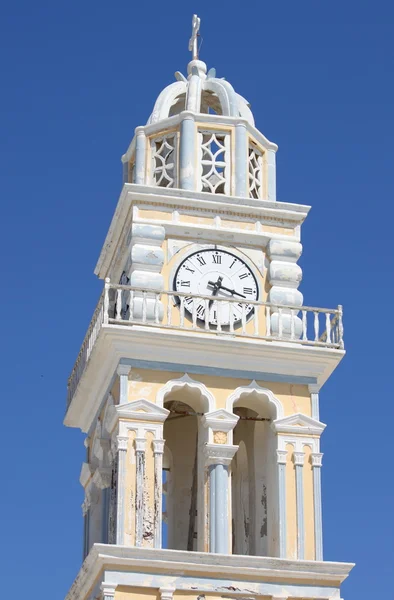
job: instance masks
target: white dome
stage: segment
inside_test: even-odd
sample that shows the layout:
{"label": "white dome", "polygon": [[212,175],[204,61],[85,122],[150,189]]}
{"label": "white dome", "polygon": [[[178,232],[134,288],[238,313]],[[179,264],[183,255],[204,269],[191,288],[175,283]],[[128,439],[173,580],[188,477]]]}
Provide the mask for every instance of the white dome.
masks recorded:
{"label": "white dome", "polygon": [[178,72],[174,75],[177,81],[169,85],[162,91],[157,99],[152,113],[147,124],[153,124],[186,110],[196,113],[215,113],[221,115],[233,117],[240,117],[248,121],[250,125],[254,126],[254,119],[248,102],[234,90],[230,83],[221,78],[217,78],[215,69],[210,69],[207,74],[206,64],[199,60],[192,60],[188,66],[188,79]]}

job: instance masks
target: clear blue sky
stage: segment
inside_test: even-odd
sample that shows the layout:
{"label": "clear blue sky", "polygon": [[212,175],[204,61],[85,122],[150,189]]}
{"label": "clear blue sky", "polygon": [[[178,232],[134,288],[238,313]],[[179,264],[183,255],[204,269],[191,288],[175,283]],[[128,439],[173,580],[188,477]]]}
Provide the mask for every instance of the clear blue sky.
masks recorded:
{"label": "clear blue sky", "polygon": [[2,323],[2,493],[0,497],[2,594],[5,599],[22,580],[31,600],[63,599],[80,566],[82,534],[80,467],[84,454],[82,433],[62,427],[67,380],[102,286],[92,273],[121,188],[121,155],[129,144],[135,127],[146,122],[157,94],[171,81],[175,70],[185,71],[189,56],[187,49],[192,12],[201,15],[203,41],[201,57],[251,102],[259,130],[278,145],[278,196],[281,201],[310,204],[313,208],[303,229],[302,288],[306,304],[321,306],[344,305],[347,356],[321,394],[321,419],[328,424],[322,440],[325,558],[358,563],[343,589],[344,600],[391,598],[393,567],[393,470],[392,466],[393,380],[393,148],[394,64],[393,41],[394,10],[392,2],[371,0],[210,2],[69,0],[2,3],[0,24],[1,122],[0,140]]}

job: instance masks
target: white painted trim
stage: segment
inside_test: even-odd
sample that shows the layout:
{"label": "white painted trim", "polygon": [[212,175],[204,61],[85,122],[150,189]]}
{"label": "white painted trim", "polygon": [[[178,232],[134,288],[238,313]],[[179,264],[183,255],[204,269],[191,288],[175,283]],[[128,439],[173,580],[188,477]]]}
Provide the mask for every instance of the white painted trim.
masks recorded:
{"label": "white painted trim", "polygon": [[226,465],[226,466],[230,464],[233,458],[239,447],[238,445],[222,444],[215,444],[207,443],[204,449],[204,453],[206,458],[206,465],[219,464]]}
{"label": "white painted trim", "polygon": [[284,414],[284,410],[282,404],[279,399],[275,396],[271,390],[262,387],[257,384],[255,380],[247,386],[242,386],[237,388],[228,397],[226,401],[226,407],[227,411],[232,412],[234,403],[239,400],[242,395],[246,394],[246,395],[255,393],[260,396],[263,396],[268,399],[269,403],[275,407],[276,415],[280,420]]}
{"label": "white painted trim", "polygon": [[212,412],[204,414],[201,420],[202,425],[208,428],[211,428],[212,431],[220,431],[227,432],[232,431],[239,419],[239,416],[232,413],[224,409],[219,409]]}
{"label": "white painted trim", "polygon": [[[286,559],[251,556],[225,555],[215,555],[211,553],[179,551],[163,549],[141,548],[100,544],[94,544],[65,600],[79,600],[85,597],[103,571],[103,578],[113,582],[116,568],[121,569],[129,579],[128,585],[136,586],[136,578],[139,572],[146,579],[145,572],[157,569],[159,563],[162,571],[158,577],[162,581],[156,585],[161,588],[167,576],[172,579],[167,584],[178,588],[174,572],[181,573],[179,581],[187,577],[197,579],[200,572],[207,573],[207,583],[226,585],[223,580],[229,579],[233,582],[238,579],[248,582],[247,587],[258,585],[254,582],[255,577],[261,582],[270,581],[274,584],[293,588],[299,598],[322,598],[339,597],[338,587],[348,576],[354,564],[346,563],[290,560]],[[298,580],[306,583],[299,584],[310,588],[306,595],[300,595],[305,587],[299,588],[297,584],[289,584],[285,582]],[[324,580],[326,595],[319,594],[316,583],[319,579]],[[246,595],[244,590],[231,592],[241,597]],[[144,585],[152,588],[152,579]],[[261,594],[257,588],[255,595]]]}
{"label": "white painted trim", "polygon": [[117,584],[106,583],[102,583],[100,587],[102,592],[102,596],[103,600],[111,600],[115,598],[115,595]]}
{"label": "white painted trim", "polygon": [[167,409],[148,400],[144,399],[138,399],[140,400],[135,400],[123,405],[115,406],[118,418],[124,418],[147,422],[147,421],[160,422],[160,423],[164,422],[170,413]]}
{"label": "white painted trim", "polygon": [[277,433],[282,433],[316,435],[320,436],[326,427],[325,424],[302,413],[297,413],[293,415],[275,420],[271,425],[272,429]]}
{"label": "white painted trim", "polygon": [[181,378],[168,381],[158,392],[156,398],[156,403],[159,407],[163,407],[165,398],[171,392],[186,388],[195,389],[199,390],[202,396],[208,403],[207,412],[213,412],[215,405],[215,399],[212,393],[207,388],[205,385],[189,377],[189,375],[185,373]]}

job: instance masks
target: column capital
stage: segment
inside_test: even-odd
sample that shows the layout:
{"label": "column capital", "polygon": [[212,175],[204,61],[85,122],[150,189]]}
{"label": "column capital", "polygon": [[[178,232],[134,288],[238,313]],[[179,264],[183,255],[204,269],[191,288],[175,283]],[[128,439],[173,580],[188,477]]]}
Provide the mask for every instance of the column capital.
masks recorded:
{"label": "column capital", "polygon": [[288,451],[286,450],[278,450],[276,451],[277,457],[277,463],[280,464],[286,464]]}
{"label": "column capital", "polygon": [[206,458],[206,465],[221,464],[226,466],[230,464],[232,459],[237,451],[239,446],[235,445],[221,444],[213,444],[207,443],[204,449],[204,453]]}
{"label": "column capital", "polygon": [[296,452],[296,450],[293,454],[293,458],[295,466],[304,466],[305,452]]}
{"label": "column capital", "polygon": [[175,590],[175,588],[173,587],[160,587],[159,590],[161,598],[161,600],[172,600],[173,598],[173,594]]}
{"label": "column capital", "polygon": [[120,451],[126,451],[127,449],[128,440],[128,436],[124,436],[118,435],[117,438],[117,450]]}
{"label": "column capital", "polygon": [[123,364],[119,363],[117,369],[117,373],[119,376],[124,375],[129,375],[131,368],[131,366],[126,364]]}
{"label": "column capital", "polygon": [[100,489],[105,489],[111,487],[112,472],[110,468],[98,467],[93,476],[93,483]]}
{"label": "column capital", "polygon": [[115,593],[117,585],[118,584],[107,583],[103,582],[100,587],[101,587],[102,595],[103,600],[111,600],[115,597]]}
{"label": "column capital", "polygon": [[139,437],[135,438],[135,446],[136,452],[145,452],[146,448],[146,441],[147,441],[145,437],[141,438],[137,438]]}
{"label": "column capital", "polygon": [[322,461],[323,453],[312,453],[311,456],[311,462],[313,467],[315,467],[320,468],[322,465]]}
{"label": "column capital", "polygon": [[319,393],[321,385],[320,387],[320,385],[316,383],[317,384],[310,384],[308,385],[308,389],[311,394],[314,393]]}
{"label": "column capital", "polygon": [[159,440],[155,439],[154,441],[153,439],[153,446],[154,454],[163,454],[164,452],[165,439],[161,439]]}

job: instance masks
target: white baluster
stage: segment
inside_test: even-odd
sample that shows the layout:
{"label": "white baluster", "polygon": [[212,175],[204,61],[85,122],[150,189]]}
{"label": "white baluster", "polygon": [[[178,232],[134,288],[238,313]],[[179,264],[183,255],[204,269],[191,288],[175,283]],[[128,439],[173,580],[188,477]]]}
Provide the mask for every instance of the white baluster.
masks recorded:
{"label": "white baluster", "polygon": [[254,309],[253,307],[254,313],[254,335],[257,336],[259,335],[259,308],[261,308],[257,305],[254,305]]}
{"label": "white baluster", "polygon": [[196,329],[197,325],[197,314],[196,310],[197,302],[198,299],[197,298],[193,298],[192,313],[192,325],[193,329]]}
{"label": "white baluster", "polygon": [[282,312],[282,308],[279,308],[278,311],[278,332],[279,338],[282,338],[283,332],[283,325]]}
{"label": "white baluster", "polygon": [[295,330],[294,315],[294,309],[291,309],[291,313],[290,318],[291,316],[290,325],[290,339],[293,340],[295,339]]}
{"label": "white baluster", "polygon": [[154,310],[155,320],[155,324],[159,324],[159,294],[155,294],[155,303]]}
{"label": "white baluster", "polygon": [[242,333],[245,334],[246,332],[246,308],[245,303],[242,303],[242,318],[241,316],[242,322]]}
{"label": "white baluster", "polygon": [[327,312],[326,315],[326,343],[329,344],[331,343],[331,317],[330,313]]}
{"label": "white baluster", "polygon": [[147,315],[147,293],[144,289],[143,293],[142,304],[142,322],[145,323],[146,323]]}
{"label": "white baluster", "polygon": [[271,335],[271,309],[268,305],[266,308],[266,334],[269,338]]}
{"label": "white baluster", "polygon": [[180,298],[180,327],[183,328],[184,328],[185,306],[184,308],[185,301],[185,297],[183,296],[182,296]]}
{"label": "white baluster", "polygon": [[222,330],[221,321],[222,305],[220,301],[217,301],[217,332],[221,332]]}
{"label": "white baluster", "polygon": [[313,341],[318,341],[319,337],[319,314],[318,312],[314,312],[314,326],[315,340]]}
{"label": "white baluster", "polygon": [[167,325],[170,326],[172,321],[172,309],[171,296],[169,295],[167,295]]}
{"label": "white baluster", "polygon": [[339,305],[338,308],[338,343],[343,350],[344,346],[343,334],[344,332],[343,323],[343,319],[342,317],[343,313],[343,309],[342,305]]}
{"label": "white baluster", "polygon": [[121,320],[122,299],[122,291],[121,289],[117,289],[116,292],[116,310],[115,319],[117,320]]}
{"label": "white baluster", "polygon": [[133,319],[134,298],[134,294],[133,290],[130,290],[129,301],[129,321],[132,321]]}
{"label": "white baluster", "polygon": [[308,311],[304,310],[302,312],[302,325],[303,329],[302,338],[303,340],[307,340],[307,312]]}
{"label": "white baluster", "polygon": [[108,278],[105,279],[104,300],[104,318],[103,322],[106,324],[108,323],[109,315],[109,299],[110,279]]}
{"label": "white baluster", "polygon": [[209,300],[207,299],[205,299],[205,330],[209,330],[209,313],[210,309],[209,304]]}
{"label": "white baluster", "polygon": [[230,301],[229,304],[229,329],[232,334],[234,331],[234,311],[233,302]]}

